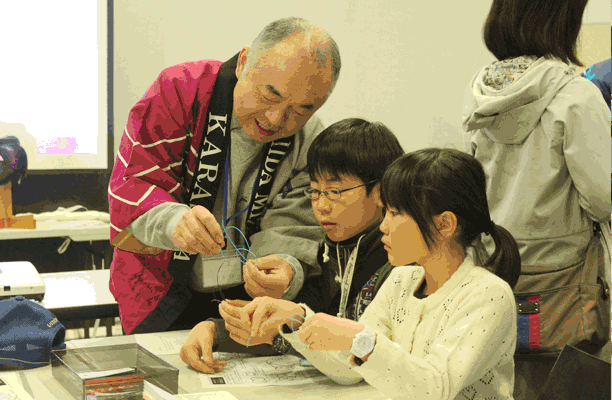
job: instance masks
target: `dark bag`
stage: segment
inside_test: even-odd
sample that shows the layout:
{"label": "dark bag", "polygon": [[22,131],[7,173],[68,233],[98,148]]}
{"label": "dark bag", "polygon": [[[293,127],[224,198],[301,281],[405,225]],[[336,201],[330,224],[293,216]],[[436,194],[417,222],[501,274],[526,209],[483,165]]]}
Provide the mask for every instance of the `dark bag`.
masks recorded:
{"label": "dark bag", "polygon": [[[518,337],[515,358],[525,360],[544,357],[558,357],[566,344],[591,354],[597,353],[610,339],[610,228],[606,222],[601,223],[589,243],[583,260],[573,265],[535,266],[522,266],[519,279],[514,289],[518,315]],[[481,266],[486,259],[487,253],[479,239],[475,245],[476,262]]]}
{"label": "dark bag", "polygon": [[555,363],[538,399],[539,400],[607,400],[611,399],[611,363],[607,362],[568,345],[566,345]]}

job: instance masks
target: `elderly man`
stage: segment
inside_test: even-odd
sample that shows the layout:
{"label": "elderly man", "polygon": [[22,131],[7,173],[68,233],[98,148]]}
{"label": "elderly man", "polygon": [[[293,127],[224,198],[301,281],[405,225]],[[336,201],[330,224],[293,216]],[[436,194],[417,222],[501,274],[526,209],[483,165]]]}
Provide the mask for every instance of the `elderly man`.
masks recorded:
{"label": "elderly man", "polygon": [[[165,69],[130,112],[110,182],[111,243],[116,247],[111,268],[110,289],[118,303],[124,332],[128,334],[192,328],[205,319],[219,316],[214,292],[224,281],[239,285],[223,291],[224,297],[245,300],[259,296],[294,299],[307,277],[321,273],[316,261],[317,244],[325,235],[318,226],[309,202],[302,193],[310,181],[305,169],[307,151],[313,139],[324,128],[318,118],[313,116],[332,92],[340,72],[340,55],[335,41],[324,31],[303,19],[287,18],[270,23],[252,43],[226,62],[212,61],[189,62]],[[241,270],[241,259],[228,256],[248,244],[256,259],[246,262]],[[220,251],[227,245],[224,255],[230,260],[220,267]],[[230,225],[246,232],[247,244],[237,229],[227,229]],[[231,271],[238,271],[237,279],[231,280]],[[241,273],[246,284],[242,288]]]}

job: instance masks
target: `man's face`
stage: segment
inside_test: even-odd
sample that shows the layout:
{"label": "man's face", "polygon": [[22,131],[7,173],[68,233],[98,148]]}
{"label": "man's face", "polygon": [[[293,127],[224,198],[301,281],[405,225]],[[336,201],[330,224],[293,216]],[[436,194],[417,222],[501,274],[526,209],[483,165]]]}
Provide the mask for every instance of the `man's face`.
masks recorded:
{"label": "man's face", "polygon": [[325,96],[331,86],[331,62],[322,67],[303,47],[303,40],[299,36],[284,40],[262,55],[257,63],[247,71],[246,75],[242,76],[249,48],[245,47],[240,54],[236,71],[238,81],[234,91],[234,112],[245,133],[251,138],[259,142],[269,142],[295,134],[323,104]]}

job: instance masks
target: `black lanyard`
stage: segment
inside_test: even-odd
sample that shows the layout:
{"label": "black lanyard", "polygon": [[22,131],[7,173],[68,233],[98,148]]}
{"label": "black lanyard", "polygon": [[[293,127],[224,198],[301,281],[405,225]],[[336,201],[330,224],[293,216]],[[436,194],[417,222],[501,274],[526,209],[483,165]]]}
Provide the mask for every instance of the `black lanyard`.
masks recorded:
{"label": "black lanyard", "polygon": [[[200,205],[212,211],[222,178],[228,179],[218,169],[225,164],[229,171],[229,156],[233,99],[233,93],[237,80],[235,72],[239,53],[233,57],[221,65],[207,109],[206,118],[202,134],[202,141],[199,147],[197,165],[190,187],[185,196],[181,196],[183,202],[191,206]],[[154,310],[141,321],[137,328],[144,332],[166,330],[185,308],[192,297],[189,282],[191,272],[198,254],[191,255],[181,251],[174,251],[170,256],[166,274],[162,271],[161,276],[170,286],[166,293],[155,292],[159,300]],[[290,150],[294,136],[267,144],[263,152],[264,156],[256,178],[248,209],[246,228],[247,239],[259,230],[259,222],[266,208],[274,177],[283,158]],[[196,100],[193,105],[193,129],[195,132],[200,107],[196,93]],[[183,180],[187,177],[187,168],[183,168]],[[190,148],[187,141],[186,149]],[[190,156],[183,153],[185,158]]]}
{"label": "black lanyard", "polygon": [[[263,151],[263,158],[252,189],[250,202],[245,209],[227,219],[227,206],[231,140],[231,123],[233,103],[233,94],[237,79],[235,73],[239,53],[221,65],[209,103],[202,135],[202,141],[199,147],[197,166],[191,182],[190,188],[185,197],[186,201],[191,208],[197,205],[213,210],[221,179],[224,179],[224,209],[223,224],[247,211],[246,232],[247,240],[259,230],[260,221],[266,209],[272,186],[279,165],[291,148],[294,141],[294,136],[277,140],[271,143],[267,143]],[[175,251],[172,256],[171,263],[175,261],[182,263],[187,262],[192,265],[198,255],[190,255],[181,251]],[[194,106],[194,127],[197,119],[197,111],[199,107]],[[223,175],[219,170],[221,165],[226,167]]]}

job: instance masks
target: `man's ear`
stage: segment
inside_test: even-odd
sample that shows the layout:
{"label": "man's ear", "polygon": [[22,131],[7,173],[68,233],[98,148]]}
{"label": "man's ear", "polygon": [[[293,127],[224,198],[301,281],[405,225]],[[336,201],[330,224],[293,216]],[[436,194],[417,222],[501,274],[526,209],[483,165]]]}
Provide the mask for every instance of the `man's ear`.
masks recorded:
{"label": "man's ear", "polygon": [[246,65],[247,56],[250,50],[250,46],[245,46],[241,51],[239,55],[237,64],[236,73],[236,78],[239,80],[241,76],[244,69]]}

